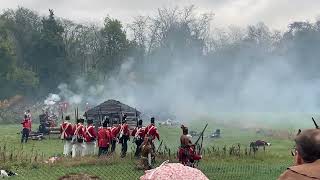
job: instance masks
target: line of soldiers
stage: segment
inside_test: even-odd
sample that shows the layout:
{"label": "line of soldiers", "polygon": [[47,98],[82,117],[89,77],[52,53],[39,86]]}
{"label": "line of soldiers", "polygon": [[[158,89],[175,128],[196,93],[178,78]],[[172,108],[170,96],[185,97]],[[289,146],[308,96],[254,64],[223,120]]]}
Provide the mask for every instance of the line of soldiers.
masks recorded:
{"label": "line of soldiers", "polygon": [[87,126],[84,126],[84,119],[78,119],[77,124],[73,125],[69,122],[71,117],[67,116],[66,115],[65,120],[61,125],[60,131],[61,133],[61,139],[65,141],[63,154],[66,156],[72,154],[72,157],[90,155],[96,154],[95,150],[96,145],[99,149],[98,156],[109,154],[109,148],[111,145],[111,149],[110,153],[114,152],[116,148],[116,144],[118,143],[122,145],[121,150],[121,157],[125,157],[127,152],[127,141],[130,140],[130,136],[133,136],[133,141],[136,145],[135,157],[140,157],[143,143],[146,138],[151,145],[154,153],[155,149],[154,144],[155,137],[160,141],[160,137],[154,122],[155,118],[151,118],[151,124],[146,127],[142,126],[143,121],[141,120],[138,121],[137,126],[134,130],[130,132],[129,127],[126,121],[126,115],[124,115],[121,124],[116,125],[111,127],[109,118],[105,117],[101,127],[99,127],[97,133],[93,125],[93,120],[87,120]]}

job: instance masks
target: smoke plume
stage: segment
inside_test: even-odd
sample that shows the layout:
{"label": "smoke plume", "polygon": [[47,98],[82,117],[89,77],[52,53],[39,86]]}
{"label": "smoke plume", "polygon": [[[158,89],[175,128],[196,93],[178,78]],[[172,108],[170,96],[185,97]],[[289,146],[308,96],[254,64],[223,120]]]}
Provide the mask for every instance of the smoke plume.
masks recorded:
{"label": "smoke plume", "polygon": [[[261,24],[250,26],[246,29],[234,28],[216,31],[202,29],[210,26],[202,25],[208,22],[206,18],[198,20],[178,17],[175,19],[170,16],[171,25],[160,34],[159,31],[146,31],[146,39],[153,37],[154,33],[159,33],[156,37],[161,37],[158,44],[154,44],[143,60],[133,57],[125,60],[117,73],[111,74],[105,79],[95,82],[91,82],[82,77],[75,81],[75,91],[70,90],[69,86],[63,83],[59,87],[59,95],[71,103],[78,104],[88,103],[92,105],[96,105],[108,99],[115,99],[134,107],[147,114],[154,115],[164,118],[175,117],[180,120],[185,120],[203,117],[212,117],[217,113],[275,112],[284,113],[290,112],[311,113],[316,112],[319,108],[320,83],[319,79],[320,75],[317,69],[320,41],[314,37],[320,37],[320,30],[306,29],[299,24],[294,24],[285,32],[271,31],[265,25]],[[317,28],[320,23],[316,23],[306,27]]]}

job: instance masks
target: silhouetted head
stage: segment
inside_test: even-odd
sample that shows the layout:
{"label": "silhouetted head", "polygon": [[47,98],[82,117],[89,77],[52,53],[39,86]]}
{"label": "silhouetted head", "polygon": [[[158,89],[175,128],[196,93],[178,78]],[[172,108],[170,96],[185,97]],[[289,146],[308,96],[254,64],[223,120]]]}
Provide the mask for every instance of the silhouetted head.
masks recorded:
{"label": "silhouetted head", "polygon": [[318,129],[307,129],[298,134],[295,139],[296,147],[296,164],[311,163],[319,159],[320,159],[320,130]]}
{"label": "silhouetted head", "polygon": [[88,119],[87,122],[87,124],[91,124],[89,125],[93,124],[93,120],[92,119]]}
{"label": "silhouetted head", "polygon": [[105,117],[104,123],[105,121],[108,125],[110,123],[110,119],[107,117]]}
{"label": "silhouetted head", "polygon": [[105,119],[105,122],[104,120],[102,126],[104,127],[108,127],[109,121],[108,123]]}
{"label": "silhouetted head", "polygon": [[78,122],[83,124],[84,123],[84,119],[82,118],[81,118],[78,120],[80,121]]}
{"label": "silhouetted head", "polygon": [[70,119],[70,116],[66,116],[65,119],[67,121],[71,120]]}
{"label": "silhouetted head", "polygon": [[188,133],[188,128],[186,126],[182,125],[181,124],[181,128],[182,130],[184,135],[187,135]]}

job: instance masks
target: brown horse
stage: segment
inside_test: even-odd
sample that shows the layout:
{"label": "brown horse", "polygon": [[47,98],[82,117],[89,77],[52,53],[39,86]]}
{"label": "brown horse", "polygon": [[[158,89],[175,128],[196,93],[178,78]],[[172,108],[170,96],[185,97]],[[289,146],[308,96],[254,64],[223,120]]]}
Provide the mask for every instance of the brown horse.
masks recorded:
{"label": "brown horse", "polygon": [[151,169],[155,158],[154,146],[152,145],[152,141],[150,141],[148,137],[146,137],[140,147],[141,149],[141,163],[144,169]]}

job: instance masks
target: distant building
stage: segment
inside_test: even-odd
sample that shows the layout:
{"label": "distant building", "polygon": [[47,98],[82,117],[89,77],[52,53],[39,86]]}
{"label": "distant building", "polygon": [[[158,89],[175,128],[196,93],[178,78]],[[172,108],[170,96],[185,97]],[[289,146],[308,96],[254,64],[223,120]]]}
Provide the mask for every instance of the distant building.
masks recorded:
{"label": "distant building", "polygon": [[136,127],[137,121],[141,113],[137,110],[136,109],[129,106],[118,101],[114,100],[110,100],[106,101],[97,106],[90,109],[85,112],[84,116],[88,119],[92,119],[94,120],[96,125],[100,123],[104,118],[106,116],[108,116],[110,120],[111,125],[117,124],[121,123],[123,115],[127,115],[127,119],[126,119],[130,129],[132,129]]}

